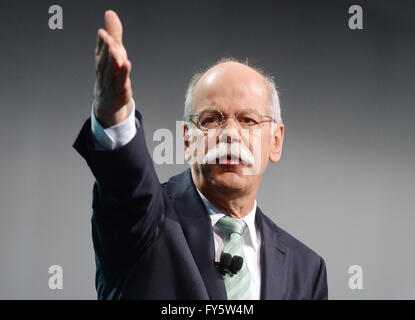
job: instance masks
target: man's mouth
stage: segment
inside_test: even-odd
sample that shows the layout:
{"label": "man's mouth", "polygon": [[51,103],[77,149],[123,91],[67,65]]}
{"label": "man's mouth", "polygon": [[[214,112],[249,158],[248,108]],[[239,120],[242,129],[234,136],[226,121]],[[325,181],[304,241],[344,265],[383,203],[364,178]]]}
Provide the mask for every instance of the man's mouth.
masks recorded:
{"label": "man's mouth", "polygon": [[241,158],[236,156],[232,156],[231,154],[227,154],[229,155],[217,158],[217,164],[221,165],[232,166],[241,165],[243,164]]}

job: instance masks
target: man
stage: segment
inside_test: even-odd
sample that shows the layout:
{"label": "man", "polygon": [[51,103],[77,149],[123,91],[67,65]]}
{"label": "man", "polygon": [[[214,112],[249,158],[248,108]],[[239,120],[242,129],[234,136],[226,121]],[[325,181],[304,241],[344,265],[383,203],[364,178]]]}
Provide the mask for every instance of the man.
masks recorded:
{"label": "man", "polygon": [[107,11],[105,15],[107,30],[99,29],[96,56],[97,75],[91,119],[85,123],[74,145],[76,149],[86,160],[96,179],[93,192],[93,239],[96,258],[96,286],[99,299],[327,299],[327,281],[324,259],[277,226],[260,211],[256,202],[260,181],[269,161],[278,162],[281,156],[284,128],[280,115],[278,97],[272,80],[249,66],[233,61],[220,62],[192,79],[186,97],[184,134],[186,160],[192,163],[191,169],[171,178],[167,183],[160,184],[156,175],[151,157],[147,151],[142,126],[142,116],[135,109],[130,80],[131,65],[122,42],[122,25],[114,11]]}

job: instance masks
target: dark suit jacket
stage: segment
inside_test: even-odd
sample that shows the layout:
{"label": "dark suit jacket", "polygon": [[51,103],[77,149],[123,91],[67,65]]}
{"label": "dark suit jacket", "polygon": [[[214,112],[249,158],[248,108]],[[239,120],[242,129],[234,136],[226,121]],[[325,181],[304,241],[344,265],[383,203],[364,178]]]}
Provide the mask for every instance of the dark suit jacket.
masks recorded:
{"label": "dark suit jacket", "polygon": [[[224,281],[215,267],[214,260],[215,255],[213,232],[210,219],[193,183],[189,170],[171,178],[167,183],[160,184],[154,169],[153,162],[146,147],[140,113],[135,113],[141,125],[132,141],[120,148],[113,151],[98,151],[94,149],[90,118],[86,121],[74,144],[74,148],[80,153],[87,162],[96,179],[93,191],[92,233],[96,260],[96,287],[99,299],[227,299]],[[256,223],[261,235],[261,299],[328,299],[325,262],[321,257],[279,227],[263,214],[258,207],[256,214]]]}

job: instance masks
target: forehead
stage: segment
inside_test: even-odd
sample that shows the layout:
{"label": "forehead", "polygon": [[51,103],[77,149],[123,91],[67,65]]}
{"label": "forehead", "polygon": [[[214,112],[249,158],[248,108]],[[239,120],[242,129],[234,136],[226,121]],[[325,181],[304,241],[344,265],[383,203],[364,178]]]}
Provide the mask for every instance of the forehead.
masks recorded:
{"label": "forehead", "polygon": [[195,112],[198,112],[209,107],[214,107],[226,113],[234,113],[241,109],[252,108],[257,110],[262,113],[266,114],[268,110],[268,91],[263,76],[247,66],[237,63],[232,62],[217,66],[207,71],[199,80],[195,86],[193,93],[193,97]]}

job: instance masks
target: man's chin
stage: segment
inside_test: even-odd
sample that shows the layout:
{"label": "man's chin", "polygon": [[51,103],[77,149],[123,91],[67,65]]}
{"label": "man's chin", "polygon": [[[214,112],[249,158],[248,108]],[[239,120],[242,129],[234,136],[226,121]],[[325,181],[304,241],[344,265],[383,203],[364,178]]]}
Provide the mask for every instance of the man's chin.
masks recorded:
{"label": "man's chin", "polygon": [[224,189],[234,190],[243,189],[246,182],[242,173],[243,165],[228,165],[218,164],[214,165],[210,173],[210,177],[217,186]]}

